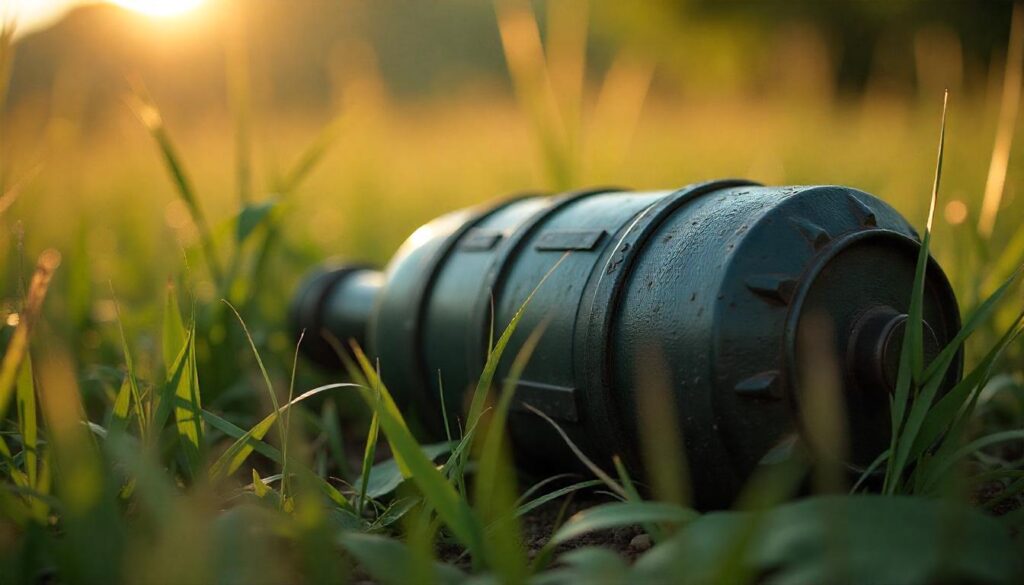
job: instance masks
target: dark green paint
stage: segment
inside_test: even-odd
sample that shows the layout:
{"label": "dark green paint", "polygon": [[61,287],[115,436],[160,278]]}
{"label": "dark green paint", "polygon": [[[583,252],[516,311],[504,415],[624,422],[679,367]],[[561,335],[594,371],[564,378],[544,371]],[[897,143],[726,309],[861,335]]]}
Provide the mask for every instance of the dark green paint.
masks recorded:
{"label": "dark green paint", "polygon": [[[321,271],[302,284],[292,310],[295,327],[360,341],[380,360],[383,378],[408,416],[415,416],[435,438],[443,435],[437,371],[442,371],[447,412],[459,414],[484,363],[489,341],[492,302],[497,334],[552,267],[568,254],[537,292],[509,346],[514,350],[542,322],[547,328],[519,384],[509,429],[520,462],[558,472],[577,468],[576,459],[551,428],[523,405],[527,402],[555,419],[578,445],[603,465],[618,453],[633,470],[642,470],[636,393],[652,391],[638,380],[664,380],[684,444],[697,506],[704,508],[727,506],[768,451],[801,430],[800,396],[815,389],[800,388],[802,328],[808,315],[819,314],[831,323],[848,414],[852,466],[866,466],[889,441],[888,396],[911,292],[919,238],[911,226],[890,206],[870,195],[847,187],[763,187],[745,181],[727,180],[692,185],[676,191],[642,192],[601,189],[551,196],[533,196],[445,215],[415,232],[382,274],[364,266]],[[933,261],[928,272],[924,312],[930,354],[951,339],[959,327],[958,304],[942,271]],[[323,338],[311,333],[303,346],[306,354],[330,368],[338,365]],[[959,360],[945,383],[950,387],[960,376]]]}

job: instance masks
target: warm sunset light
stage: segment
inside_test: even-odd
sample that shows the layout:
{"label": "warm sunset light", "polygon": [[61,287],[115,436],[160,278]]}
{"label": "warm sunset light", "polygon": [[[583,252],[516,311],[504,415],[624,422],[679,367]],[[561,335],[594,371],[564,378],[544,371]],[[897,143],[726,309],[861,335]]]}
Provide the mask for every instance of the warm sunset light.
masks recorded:
{"label": "warm sunset light", "polygon": [[147,15],[158,17],[163,17],[179,15],[194,9],[201,5],[206,0],[108,0],[112,3]]}

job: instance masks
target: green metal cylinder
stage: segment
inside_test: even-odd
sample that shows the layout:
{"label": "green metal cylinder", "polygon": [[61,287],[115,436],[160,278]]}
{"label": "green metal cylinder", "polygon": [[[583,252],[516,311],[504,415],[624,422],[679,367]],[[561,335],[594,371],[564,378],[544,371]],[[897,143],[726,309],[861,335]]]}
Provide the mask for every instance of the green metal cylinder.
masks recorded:
{"label": "green metal cylinder", "polygon": [[[547,414],[592,458],[605,466],[618,454],[637,473],[644,473],[641,434],[645,432],[644,408],[663,406],[677,423],[697,507],[726,507],[772,447],[804,431],[802,399],[816,388],[801,388],[809,353],[805,330],[812,321],[827,322],[833,339],[824,341],[838,368],[849,436],[848,463],[863,468],[889,443],[888,395],[892,390],[919,247],[918,234],[894,209],[871,195],[842,186],[766,187],[744,181],[726,180],[691,185],[675,191],[635,192],[601,188],[553,196],[532,196],[446,215],[416,230],[382,273],[362,266],[318,272],[301,286],[291,311],[295,328],[307,330],[306,354],[332,368],[338,361],[320,334],[364,342],[370,354],[380,359],[383,377],[406,414],[422,422],[429,435],[442,436],[440,370],[447,413],[461,413],[485,361],[493,319],[498,333],[536,289],[509,346],[512,355],[542,323],[545,331],[517,386],[508,428],[518,460],[549,470],[573,470],[579,462],[551,426],[527,408],[527,404]],[[927,271],[924,308],[926,346],[932,354],[951,340],[960,326],[957,303],[945,275],[933,261]],[[959,358],[943,384],[949,389],[961,375]]]}

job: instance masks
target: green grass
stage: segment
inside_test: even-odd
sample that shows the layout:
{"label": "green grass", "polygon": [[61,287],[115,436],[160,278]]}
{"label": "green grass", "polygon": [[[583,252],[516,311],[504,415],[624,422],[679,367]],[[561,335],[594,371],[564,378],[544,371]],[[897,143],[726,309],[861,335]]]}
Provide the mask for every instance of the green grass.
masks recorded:
{"label": "green grass", "polygon": [[[943,200],[956,199],[977,216],[991,127],[976,96],[943,109],[937,165],[929,129],[939,117],[933,99],[810,107],[794,99],[678,104],[656,99],[643,108],[654,65],[620,55],[602,84],[585,80],[586,23],[552,7],[543,36],[528,2],[501,1],[495,11],[519,106],[502,99],[408,108],[363,102],[354,116],[272,123],[254,118],[244,33],[231,41],[229,67],[231,112],[224,128],[169,130],[168,116],[139,88],[131,101],[141,126],[116,127],[88,146],[49,144],[58,153],[81,147],[72,162],[53,155],[37,177],[22,158],[4,159],[0,196],[0,272],[11,325],[0,329],[0,582],[341,583],[369,576],[383,583],[440,582],[572,583],[577,582],[755,583],[767,576],[781,583],[929,583],[946,579],[1013,584],[1021,580],[1021,513],[987,514],[1024,492],[1020,445],[1024,439],[1023,351],[1016,342],[1024,324],[1016,278],[1024,259],[1023,206],[1007,194],[995,220],[943,223]],[[752,477],[733,510],[701,514],[687,507],[685,471],[670,449],[647,490],[620,465],[602,470],[566,439],[593,477],[557,476],[525,487],[513,469],[506,427],[515,384],[544,330],[533,331],[522,348],[508,346],[529,299],[509,323],[494,323],[495,338],[466,414],[445,412],[446,442],[420,444],[373,363],[358,347],[336,347],[349,363],[347,381],[322,378],[303,365],[282,323],[291,284],[306,267],[333,250],[384,260],[404,234],[439,211],[533,184],[559,189],[609,181],[657,188],[777,166],[775,181],[848,183],[879,193],[913,219],[927,214],[893,411],[893,442],[871,471],[882,475],[882,494],[871,493],[872,473],[843,495],[834,475],[812,482],[818,493],[793,501],[814,460],[812,444],[777,451]],[[929,252],[948,266],[965,307],[964,329],[931,363],[925,363],[921,327],[923,284]],[[610,550],[571,543],[593,531],[640,525],[655,544],[630,564]],[[544,505],[563,507],[542,546],[525,541],[523,519]],[[961,348],[968,354],[964,379],[942,397],[938,386]],[[651,418],[644,446],[664,445],[676,421]],[[604,492],[607,502],[564,518],[575,494]],[[1002,495],[980,506],[969,497],[983,484],[1002,486]],[[260,123],[273,130],[275,156],[259,150]],[[8,34],[0,34],[0,73],[13,54]],[[495,378],[500,363],[511,369],[499,392]],[[1007,151],[1011,183],[1020,156]],[[531,122],[532,132],[522,132],[519,113]],[[761,145],[745,139],[757,129]],[[30,151],[33,134],[20,133]]]}

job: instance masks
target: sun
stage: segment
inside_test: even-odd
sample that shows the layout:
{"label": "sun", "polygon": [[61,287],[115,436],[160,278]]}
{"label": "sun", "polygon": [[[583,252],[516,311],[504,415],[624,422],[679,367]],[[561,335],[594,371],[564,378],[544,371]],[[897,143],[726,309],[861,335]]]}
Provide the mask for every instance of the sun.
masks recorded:
{"label": "sun", "polygon": [[205,0],[108,0],[109,2],[131,10],[151,16],[158,17],[167,17],[179,15],[195,9],[205,2]]}

